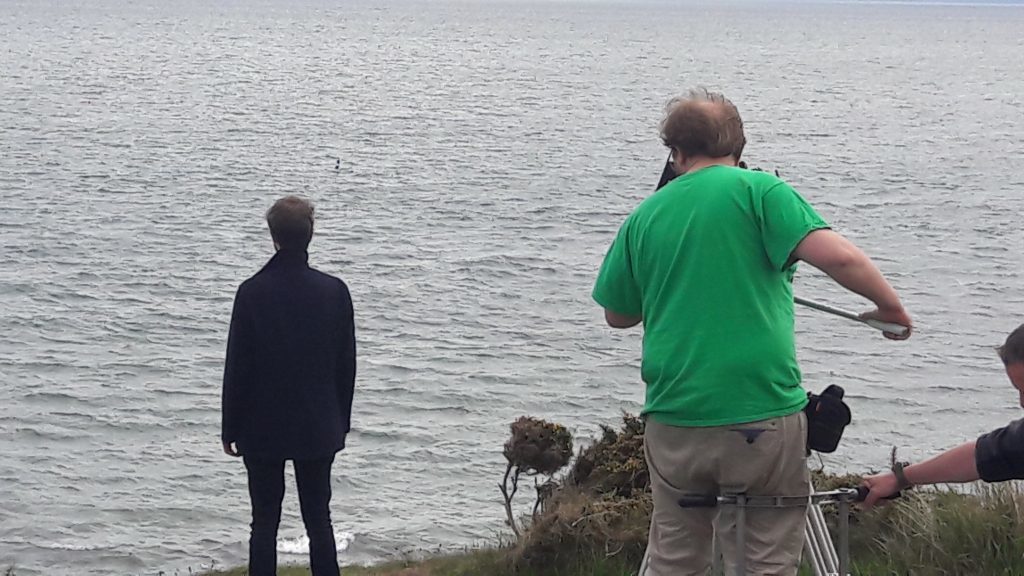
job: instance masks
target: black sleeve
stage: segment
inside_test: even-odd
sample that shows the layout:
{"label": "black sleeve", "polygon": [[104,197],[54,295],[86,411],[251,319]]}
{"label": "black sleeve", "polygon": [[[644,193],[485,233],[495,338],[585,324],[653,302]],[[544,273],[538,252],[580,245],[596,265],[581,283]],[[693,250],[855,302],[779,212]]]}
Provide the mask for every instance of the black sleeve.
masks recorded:
{"label": "black sleeve", "polygon": [[1000,428],[979,437],[975,446],[975,454],[976,466],[981,479],[987,482],[997,482],[1014,479],[1024,479],[1024,418],[1013,422],[1006,427]]}
{"label": "black sleeve", "polygon": [[356,342],[353,304],[347,287],[342,281],[342,323],[342,339],[339,351],[338,394],[344,433],[350,431],[351,421],[351,414],[356,374]]}
{"label": "black sleeve", "polygon": [[238,423],[241,419],[243,410],[242,401],[246,368],[249,359],[247,354],[249,337],[241,288],[238,289],[234,302],[229,331],[223,380],[222,399],[222,427],[221,436],[223,442],[233,442],[237,440],[238,430]]}

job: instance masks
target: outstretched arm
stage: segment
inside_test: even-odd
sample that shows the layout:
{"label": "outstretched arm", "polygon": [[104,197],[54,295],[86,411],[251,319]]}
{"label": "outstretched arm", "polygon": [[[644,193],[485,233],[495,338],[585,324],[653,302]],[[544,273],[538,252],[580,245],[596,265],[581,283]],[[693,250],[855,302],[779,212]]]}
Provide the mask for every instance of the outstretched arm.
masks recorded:
{"label": "outstretched arm", "polygon": [[[922,485],[942,483],[961,483],[979,480],[980,476],[976,462],[976,441],[970,441],[940,454],[923,462],[905,467],[903,471],[907,481],[914,485]],[[871,507],[880,499],[893,495],[902,488],[894,472],[886,473],[865,478],[864,483],[870,490],[865,500],[865,507]]]}
{"label": "outstretched arm", "polygon": [[[922,463],[905,467],[904,474],[910,484],[960,483],[981,480],[988,482],[998,482],[1015,479],[1024,479],[1024,418],[982,435],[977,439],[946,451]],[[867,505],[874,504],[878,499],[893,494],[898,488],[898,483],[893,472],[866,478],[865,483],[871,491],[866,501]]]}

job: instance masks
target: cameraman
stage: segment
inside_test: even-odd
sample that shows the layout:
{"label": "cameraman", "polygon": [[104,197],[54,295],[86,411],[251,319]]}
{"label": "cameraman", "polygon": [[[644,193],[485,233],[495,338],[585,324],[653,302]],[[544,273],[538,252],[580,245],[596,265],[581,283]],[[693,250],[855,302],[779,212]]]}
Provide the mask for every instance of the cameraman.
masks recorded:
{"label": "cameraman", "polygon": [[[737,107],[720,94],[695,90],[668,103],[660,137],[670,150],[673,169],[679,176],[638,206],[622,225],[605,258],[593,291],[610,327],[627,328],[644,323],[641,379],[646,383],[645,420],[645,453],[651,480],[654,505],[649,538],[647,576],[703,575],[710,569],[715,522],[729,573],[736,571],[735,512],[701,508],[682,508],[676,504],[683,495],[730,494],[804,496],[810,491],[806,457],[807,424],[802,410],[807,402],[795,353],[792,280],[795,262],[803,259],[878,306],[864,317],[911,326],[899,298],[866,255],[830,227],[798,193],[773,174],[736,167],[746,141]],[[747,565],[753,574],[796,575],[803,541],[806,512],[804,508],[747,511]]]}
{"label": "cameraman", "polygon": [[[865,501],[865,507],[871,507],[880,499],[916,485],[943,483],[959,483],[976,481],[997,482],[1014,479],[1024,479],[1024,419],[1019,419],[1006,426],[983,435],[976,440],[962,444],[921,463],[907,466],[897,463],[892,472],[865,478],[864,484],[870,491]],[[1012,331],[998,351],[1009,380],[1019,394],[1019,404],[1024,408],[1024,324]]]}

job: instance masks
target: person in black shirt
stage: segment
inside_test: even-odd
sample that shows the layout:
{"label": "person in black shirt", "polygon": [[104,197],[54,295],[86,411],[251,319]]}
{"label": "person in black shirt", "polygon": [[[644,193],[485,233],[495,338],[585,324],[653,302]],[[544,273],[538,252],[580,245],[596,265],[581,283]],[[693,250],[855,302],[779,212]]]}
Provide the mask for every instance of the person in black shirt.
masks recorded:
{"label": "person in black shirt", "polygon": [[223,382],[222,444],[225,454],[242,457],[247,470],[252,512],[248,573],[252,576],[276,575],[276,540],[285,485],[284,479],[285,461],[293,460],[302,517],[309,540],[310,565],[313,576],[339,576],[335,542],[329,508],[331,496],[330,472],[336,453],[344,449],[350,425],[356,367],[356,347],[352,300],[347,285],[340,279],[310,268],[307,249],[313,234],[313,206],[303,198],[288,196],[277,201],[266,214],[276,253],[258,273],[241,284],[235,298],[229,332]]}
{"label": "person in black shirt", "polygon": [[[987,482],[997,482],[1015,479],[1024,479],[1024,419],[1019,419],[1006,426],[987,433],[974,440],[948,450],[924,462],[907,466],[896,465],[894,471],[865,478],[864,484],[870,491],[865,501],[865,506],[870,507],[880,499],[915,485],[946,483],[959,483],[980,480]],[[1024,409],[1024,324],[1012,332],[998,351],[1010,381],[1019,393],[1019,403]]]}

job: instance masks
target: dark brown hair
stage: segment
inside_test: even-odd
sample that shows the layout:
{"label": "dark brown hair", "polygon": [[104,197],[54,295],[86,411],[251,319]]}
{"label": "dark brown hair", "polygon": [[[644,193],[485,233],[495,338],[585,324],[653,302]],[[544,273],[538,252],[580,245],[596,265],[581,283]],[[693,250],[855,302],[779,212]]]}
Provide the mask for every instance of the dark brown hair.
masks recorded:
{"label": "dark brown hair", "polygon": [[1013,364],[1024,363],[1024,325],[1021,325],[1012,332],[1007,338],[1004,344],[997,349],[998,354],[1006,366]]}
{"label": "dark brown hair", "polygon": [[290,195],[276,201],[271,208],[267,211],[266,216],[272,238],[281,249],[306,249],[312,239],[314,216],[314,207],[307,199],[296,196]]}
{"label": "dark brown hair", "polygon": [[746,143],[742,120],[736,106],[721,94],[698,88],[690,91],[687,95],[674,98],[666,105],[665,116],[661,123],[660,130],[661,139],[666,146],[678,150],[687,156],[704,156],[715,158],[730,156],[739,161]]}

